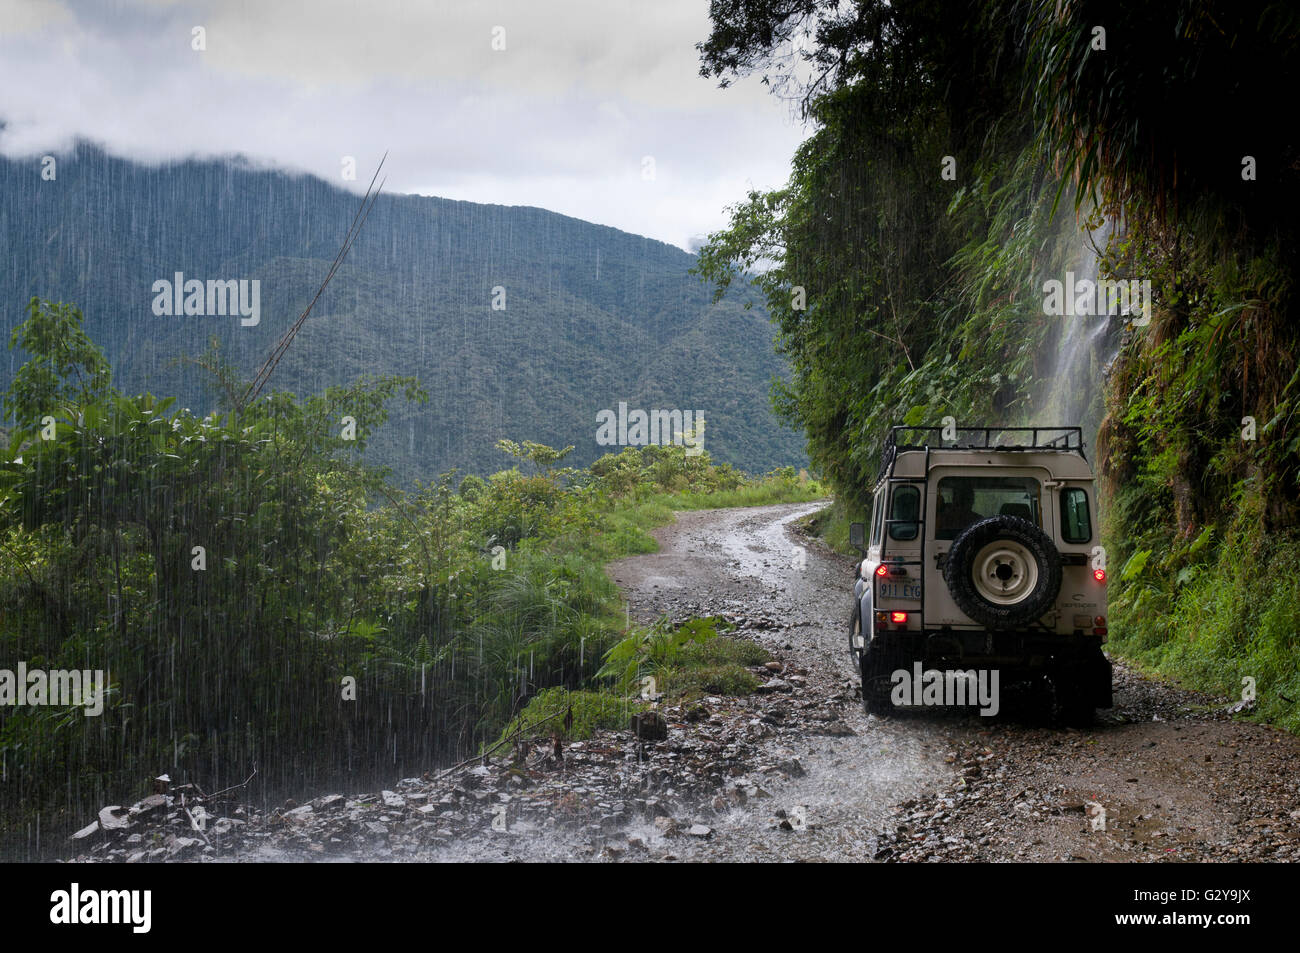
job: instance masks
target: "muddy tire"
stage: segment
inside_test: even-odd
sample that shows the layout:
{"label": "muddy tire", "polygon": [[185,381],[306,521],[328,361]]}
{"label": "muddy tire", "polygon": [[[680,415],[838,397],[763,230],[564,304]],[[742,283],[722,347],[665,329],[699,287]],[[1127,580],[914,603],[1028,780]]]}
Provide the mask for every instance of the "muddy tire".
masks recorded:
{"label": "muddy tire", "polygon": [[943,576],[956,605],[973,621],[990,628],[1013,628],[1034,623],[1053,607],[1061,586],[1062,576],[1060,555],[1052,541],[1038,526],[1027,520],[1010,516],[993,516],[975,522],[957,536],[948,554]]}
{"label": "muddy tire", "polygon": [[862,678],[862,694],[864,707],[867,713],[880,716],[892,714],[896,711],[892,699],[892,673],[903,665],[902,652],[885,638],[877,637],[868,644],[860,659],[860,670]]}
{"label": "muddy tire", "polygon": [[1076,672],[1059,674],[1051,679],[1050,706],[1048,714],[1052,724],[1085,729],[1093,724],[1095,711],[1089,692],[1089,687],[1076,678]]}
{"label": "muddy tire", "polygon": [[1091,703],[1094,708],[1113,708],[1113,674],[1111,662],[1102,651],[1098,650],[1087,663],[1089,674],[1087,678],[1087,682],[1091,689],[1090,693]]}

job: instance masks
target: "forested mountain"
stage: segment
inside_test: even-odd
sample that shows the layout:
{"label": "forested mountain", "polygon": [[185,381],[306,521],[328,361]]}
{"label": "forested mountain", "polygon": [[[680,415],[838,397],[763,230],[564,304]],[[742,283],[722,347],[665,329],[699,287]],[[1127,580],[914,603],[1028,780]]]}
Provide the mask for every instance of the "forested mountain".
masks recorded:
{"label": "forested mountain", "polygon": [[[416,376],[431,397],[423,406],[394,406],[391,422],[370,443],[371,460],[392,466],[398,478],[428,478],[448,469],[485,474],[510,464],[494,445],[501,437],[577,447],[571,459],[582,465],[609,449],[596,444],[596,413],[606,408],[698,410],[708,422],[704,446],[714,458],[753,472],[803,462],[802,435],[779,425],[769,410],[769,382],[784,366],[772,352],[772,331],[763,310],[745,311],[735,299],[711,305],[708,290],[687,273],[695,257],[667,244],[535,208],[495,206],[407,195],[381,195],[355,246],[274,375],[274,387],[307,396],[366,374]],[[121,389],[175,396],[199,413],[223,406],[210,375],[176,359],[201,355],[216,337],[224,357],[250,377],[317,291],[359,205],[358,196],[313,177],[257,168],[235,159],[142,166],[84,144],[53,157],[52,178],[39,157],[0,160],[0,312],[8,329],[20,324],[31,296],[74,302],[82,309],[89,338],[103,347]],[[190,279],[260,281],[260,321],[245,325],[237,315],[155,315],[154,281],[173,281],[177,272]],[[0,369],[0,388],[7,386],[24,355],[12,351]]]}

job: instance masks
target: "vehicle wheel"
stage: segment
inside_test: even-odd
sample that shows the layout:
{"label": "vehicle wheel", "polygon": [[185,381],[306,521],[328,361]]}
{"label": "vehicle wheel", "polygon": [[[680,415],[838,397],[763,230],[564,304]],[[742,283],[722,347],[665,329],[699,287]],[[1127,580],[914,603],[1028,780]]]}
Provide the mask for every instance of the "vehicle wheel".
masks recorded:
{"label": "vehicle wheel", "polygon": [[891,676],[902,664],[901,653],[883,638],[878,637],[868,644],[860,659],[860,669],[862,677],[862,692],[864,707],[868,714],[883,715],[893,714],[896,710],[891,697],[893,688]]}
{"label": "vehicle wheel", "polygon": [[1093,725],[1095,714],[1094,707],[1081,686],[1069,686],[1057,693],[1057,705],[1053,713],[1053,720],[1067,727],[1085,728]]}
{"label": "vehicle wheel", "polygon": [[1053,673],[1046,678],[1047,688],[1047,714],[1052,724],[1069,727],[1084,728],[1093,725],[1095,712],[1090,693],[1090,687],[1084,679],[1085,673],[1084,668],[1070,668]]}
{"label": "vehicle wheel", "polygon": [[1061,724],[1069,727],[1080,728],[1088,728],[1094,724],[1095,710],[1090,702],[1075,698],[1069,706],[1062,708],[1058,715]]}
{"label": "vehicle wheel", "polygon": [[956,605],[975,622],[993,628],[1007,628],[1033,623],[1051,609],[1060,590],[1062,575],[1060,555],[1052,541],[1038,526],[1027,520],[1010,516],[994,516],[973,523],[954,540],[944,567],[944,577]]}
{"label": "vehicle wheel", "polygon": [[1092,689],[1092,703],[1094,708],[1113,708],[1112,669],[1110,661],[1099,649],[1094,655],[1089,665],[1090,676],[1088,682]]}

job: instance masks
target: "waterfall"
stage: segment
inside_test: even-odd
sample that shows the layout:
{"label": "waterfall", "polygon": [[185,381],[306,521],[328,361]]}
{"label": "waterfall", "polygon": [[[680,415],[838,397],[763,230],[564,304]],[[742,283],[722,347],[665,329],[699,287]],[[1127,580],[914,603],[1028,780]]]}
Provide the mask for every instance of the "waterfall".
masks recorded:
{"label": "waterfall", "polygon": [[[1032,422],[1037,425],[1081,426],[1086,447],[1090,450],[1095,447],[1097,434],[1104,413],[1103,398],[1105,377],[1118,350],[1121,334],[1127,318],[1121,315],[1086,315],[1069,314],[1061,316],[1045,315],[1044,320],[1060,323],[1053,349],[1056,356],[1052,371],[1039,385],[1032,399]],[[1067,270],[1073,270],[1075,281],[1087,280],[1095,282],[1099,276],[1098,248],[1104,249],[1116,225],[1108,218],[1101,226],[1081,237],[1076,253],[1067,260]]]}

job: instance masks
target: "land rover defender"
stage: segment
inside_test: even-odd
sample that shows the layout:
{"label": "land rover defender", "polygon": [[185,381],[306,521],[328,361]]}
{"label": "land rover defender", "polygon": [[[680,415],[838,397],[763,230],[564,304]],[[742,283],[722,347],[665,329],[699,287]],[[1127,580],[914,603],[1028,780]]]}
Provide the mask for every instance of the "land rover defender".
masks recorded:
{"label": "land rover defender", "polygon": [[1111,707],[1111,667],[1101,648],[1107,639],[1106,572],[1098,537],[1093,479],[1079,427],[953,428],[894,426],[888,435],[874,497],[870,527],[853,523],[849,539],[864,557],[856,569],[849,647],[861,671],[864,704],[870,713],[883,714],[918,703],[905,683],[924,673],[932,676],[995,673],[993,685],[1040,688],[1055,717],[1070,724],[1089,723],[1096,707]]}

